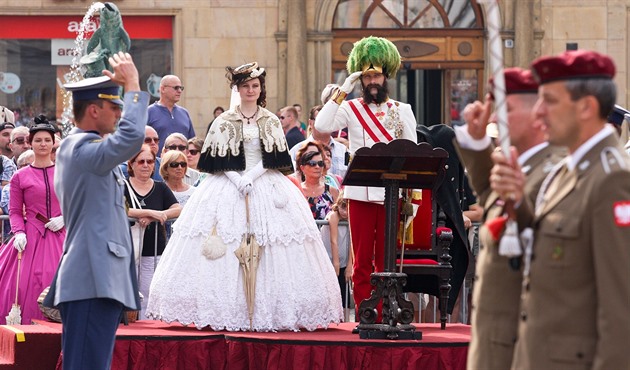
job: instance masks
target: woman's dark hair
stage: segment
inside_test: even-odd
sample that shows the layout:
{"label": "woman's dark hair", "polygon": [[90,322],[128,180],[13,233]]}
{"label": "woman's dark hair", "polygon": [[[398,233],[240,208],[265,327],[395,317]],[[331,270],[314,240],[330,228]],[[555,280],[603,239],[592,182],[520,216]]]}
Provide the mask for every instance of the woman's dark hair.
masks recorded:
{"label": "woman's dark hair", "polygon": [[[140,151],[136,153],[133,157],[128,160],[127,165],[127,171],[129,175],[129,177],[134,177],[134,172],[132,167],[132,163],[134,163],[138,156],[144,151],[148,151],[152,156],[154,161],[156,160],[156,156],[155,155],[151,150],[149,145],[147,144],[143,144]],[[155,166],[153,166],[151,174],[151,178],[153,175],[155,170]]]}
{"label": "woman's dark hair", "polygon": [[53,124],[49,122],[45,115],[40,115],[34,118],[34,122],[29,128],[29,142],[33,143],[33,139],[36,133],[40,131],[47,131],[51,135],[53,143],[55,142],[55,134],[57,130]]}
{"label": "woman's dark hair", "polygon": [[307,153],[307,149],[312,146],[316,147],[318,153],[323,155],[323,149],[321,144],[317,141],[306,141],[298,150],[296,154],[296,164],[298,164],[298,172],[302,172],[299,169],[299,165],[302,164],[302,157]]}
{"label": "woman's dark hair", "polygon": [[[301,170],[300,166],[310,160],[315,155],[320,155],[324,157],[322,146],[319,142],[315,141],[307,141],[301,147],[296,154],[296,157],[297,171],[300,176],[301,181],[304,181],[304,176]],[[317,152],[308,152],[307,149],[312,146],[317,148]]]}
{"label": "woman's dark hair", "polygon": [[303,155],[302,156],[300,160],[300,165],[304,165],[311,160],[312,160],[312,158],[318,155],[322,156],[320,152],[308,152]]}

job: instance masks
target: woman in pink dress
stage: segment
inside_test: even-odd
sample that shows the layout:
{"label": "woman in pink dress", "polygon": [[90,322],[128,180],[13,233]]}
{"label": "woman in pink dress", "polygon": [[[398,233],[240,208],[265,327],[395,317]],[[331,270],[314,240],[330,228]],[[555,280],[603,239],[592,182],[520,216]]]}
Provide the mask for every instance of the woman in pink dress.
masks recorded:
{"label": "woman in pink dress", "polygon": [[55,194],[53,182],[55,168],[51,156],[55,138],[55,128],[42,116],[35,118],[35,123],[30,129],[29,139],[36,157],[32,164],[17,171],[11,179],[9,213],[11,225],[14,236],[0,251],[0,324],[5,324],[7,315],[15,302],[15,298],[18,263],[18,252],[23,251],[19,277],[18,300],[21,310],[21,324],[31,324],[32,319],[44,319],[36,301],[42,291],[50,284],[60,259],[66,232],[58,200]]}

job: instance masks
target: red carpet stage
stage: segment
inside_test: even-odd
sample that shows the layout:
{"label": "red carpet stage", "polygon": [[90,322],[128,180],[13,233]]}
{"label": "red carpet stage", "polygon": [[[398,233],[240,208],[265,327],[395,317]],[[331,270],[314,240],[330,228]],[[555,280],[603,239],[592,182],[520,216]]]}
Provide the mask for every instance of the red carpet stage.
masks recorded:
{"label": "red carpet stage", "polygon": [[[439,330],[439,324],[422,324],[418,326],[422,333],[422,340],[363,340],[350,332],[357,323],[344,323],[326,330],[311,332],[253,333],[245,332],[217,332],[155,321],[139,321],[128,326],[121,325],[117,333],[112,369],[332,369],[465,369],[467,351],[470,338],[470,325],[448,324],[445,331]],[[5,326],[0,326],[0,369],[55,369],[58,362],[61,340],[61,324],[38,321],[36,325],[14,327],[17,331]],[[18,341],[20,331],[24,332],[24,341]]]}

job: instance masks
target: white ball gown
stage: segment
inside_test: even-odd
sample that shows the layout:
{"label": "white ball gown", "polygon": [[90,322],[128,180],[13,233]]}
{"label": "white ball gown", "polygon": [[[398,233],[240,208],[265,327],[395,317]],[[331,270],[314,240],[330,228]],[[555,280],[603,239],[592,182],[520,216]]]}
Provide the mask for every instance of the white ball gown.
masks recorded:
{"label": "white ball gown", "polygon": [[[170,322],[177,321],[184,325],[194,324],[197,328],[210,327],[214,330],[245,331],[251,328],[239,261],[234,253],[247,230],[245,198],[241,196],[235,185],[221,172],[207,176],[188,201],[173,228],[173,233],[155,272],[148,297],[147,317]],[[268,170],[253,182],[253,188],[249,195],[250,228],[262,248],[257,275],[252,331],[314,330],[342,320],[343,315],[339,287],[335,273],[305,199],[299,189],[277,170]],[[254,125],[244,125],[243,134],[247,169],[252,169],[261,159],[258,127]],[[202,244],[214,228],[227,246],[226,255],[211,261],[202,255]]]}

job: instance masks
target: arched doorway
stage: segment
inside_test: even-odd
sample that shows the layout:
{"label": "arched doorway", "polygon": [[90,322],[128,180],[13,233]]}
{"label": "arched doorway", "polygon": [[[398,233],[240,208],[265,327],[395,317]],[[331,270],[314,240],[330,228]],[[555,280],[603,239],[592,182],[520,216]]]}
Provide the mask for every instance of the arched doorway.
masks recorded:
{"label": "arched doorway", "polygon": [[331,43],[333,80],[341,84],[347,75],[345,68],[347,57],[354,42],[365,36],[379,36],[388,38],[396,45],[403,59],[403,67],[396,77],[389,81],[390,94],[393,98],[411,104],[419,124],[430,125],[440,123],[459,123],[459,114],[466,104],[477,99],[483,93],[484,45],[483,17],[481,9],[475,0],[340,0],[336,6],[332,27],[333,39]]}

